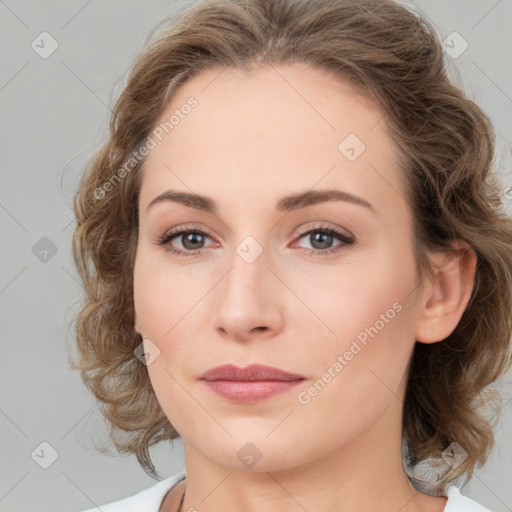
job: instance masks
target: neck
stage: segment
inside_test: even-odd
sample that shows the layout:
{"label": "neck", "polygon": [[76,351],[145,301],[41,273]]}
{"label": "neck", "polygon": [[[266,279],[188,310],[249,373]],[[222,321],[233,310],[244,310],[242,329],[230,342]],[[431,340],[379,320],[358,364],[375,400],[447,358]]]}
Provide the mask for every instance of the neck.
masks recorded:
{"label": "neck", "polygon": [[[264,457],[251,470],[240,470],[238,465],[218,465],[185,441],[185,455],[187,471],[186,486],[187,491],[183,501],[182,510],[200,510],[204,512],[232,512],[242,510],[249,512],[264,510],[271,512],[284,512],[294,508],[311,511],[330,510],[338,512],[352,512],[356,510],[378,510],[382,512],[442,512],[447,498],[429,496],[417,491],[410,482],[403,467],[400,422],[393,422],[392,418],[402,418],[393,411],[386,411],[377,423],[373,424],[367,431],[343,443],[339,447],[308,462],[286,468],[279,467],[279,459],[275,465],[263,464]],[[396,399],[394,407],[400,408],[402,404]],[[170,508],[164,512],[176,512]]]}

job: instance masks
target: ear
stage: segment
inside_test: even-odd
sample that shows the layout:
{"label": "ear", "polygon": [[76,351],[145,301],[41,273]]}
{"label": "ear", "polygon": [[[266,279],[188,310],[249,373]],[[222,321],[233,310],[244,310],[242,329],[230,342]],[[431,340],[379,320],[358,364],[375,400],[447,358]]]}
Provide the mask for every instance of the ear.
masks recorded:
{"label": "ear", "polygon": [[429,256],[434,268],[434,278],[425,285],[421,306],[419,320],[416,331],[416,341],[424,343],[434,343],[443,340],[451,334],[459,322],[470,298],[474,283],[477,260],[477,256],[471,246],[465,242],[458,240],[453,242],[451,252],[433,252]]}

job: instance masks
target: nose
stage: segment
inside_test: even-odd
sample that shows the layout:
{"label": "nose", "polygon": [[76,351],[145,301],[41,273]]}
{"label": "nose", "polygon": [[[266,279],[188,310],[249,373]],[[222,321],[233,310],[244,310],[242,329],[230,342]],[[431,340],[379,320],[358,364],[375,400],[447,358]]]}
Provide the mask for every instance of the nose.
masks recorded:
{"label": "nose", "polygon": [[238,252],[234,249],[229,270],[218,286],[216,306],[214,310],[213,319],[214,327],[224,338],[232,338],[237,341],[243,341],[255,338],[268,338],[273,336],[282,329],[284,307],[281,302],[283,295],[283,285],[275,275],[275,270],[269,267],[270,259],[264,250],[251,262],[250,251],[257,248],[249,246],[249,251],[240,250],[240,245]]}

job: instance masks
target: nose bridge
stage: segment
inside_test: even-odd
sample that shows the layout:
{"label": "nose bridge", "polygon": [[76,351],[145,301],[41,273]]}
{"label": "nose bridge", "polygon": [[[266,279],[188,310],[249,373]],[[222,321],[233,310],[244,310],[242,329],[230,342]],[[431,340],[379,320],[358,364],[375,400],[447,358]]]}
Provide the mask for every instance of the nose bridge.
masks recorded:
{"label": "nose bridge", "polygon": [[266,248],[256,238],[251,235],[247,235],[238,244],[233,247],[233,251],[230,260],[230,271],[226,277],[223,290],[224,294],[234,295],[239,300],[244,300],[251,298],[257,299],[260,294],[265,292],[265,287],[268,283],[265,274],[270,272],[267,268],[269,260]]}
{"label": "nose bridge", "polygon": [[277,298],[276,279],[272,272],[267,267],[270,263],[269,253],[255,237],[248,235],[243,238],[241,242],[234,246],[229,263],[229,270],[220,284],[220,291],[217,297],[214,319],[217,328],[221,328],[235,336],[243,338],[255,327],[269,327],[276,328],[275,322],[278,309],[276,302]]}

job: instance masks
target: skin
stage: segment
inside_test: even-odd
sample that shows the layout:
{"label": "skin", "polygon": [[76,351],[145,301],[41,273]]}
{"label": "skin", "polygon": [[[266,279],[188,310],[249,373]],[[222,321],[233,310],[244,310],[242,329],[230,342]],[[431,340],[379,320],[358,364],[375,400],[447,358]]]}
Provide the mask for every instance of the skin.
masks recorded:
{"label": "skin", "polygon": [[[161,351],[147,369],[161,407],[184,441],[187,476],[183,509],[203,512],[321,510],[347,512],[375,510],[376,503],[380,512],[437,512],[445,509],[446,498],[420,494],[409,482],[402,463],[401,420],[408,364],[416,340],[427,344],[441,341],[454,330],[466,306],[473,286],[476,257],[472,250],[458,241],[450,254],[430,254],[437,267],[435,278],[420,287],[413,255],[412,214],[405,195],[397,152],[378,107],[360,96],[349,84],[303,64],[258,67],[246,73],[236,69],[210,69],[185,82],[161,117],[164,121],[192,95],[199,103],[147,156],[139,199],[139,234],[134,272],[134,295],[137,331]],[[251,404],[235,404],[215,394],[198,379],[204,371],[226,362],[242,366],[257,362],[302,375],[307,379],[291,391]],[[306,405],[298,400],[298,394],[309,389],[349,349],[353,340],[398,301],[402,308],[359,352]],[[278,199],[291,193],[332,188],[345,191],[370,202],[374,210],[347,201],[329,201],[286,213],[275,210]],[[210,196],[219,205],[217,214],[203,212],[168,200],[147,208],[152,199],[168,189]],[[192,245],[180,234],[167,244],[177,249],[201,253],[188,257],[176,256],[154,242],[174,227],[189,226],[207,233]],[[310,234],[300,235],[299,228],[316,229],[323,224],[355,237],[356,243],[348,246],[335,237],[322,245]],[[347,134],[356,134],[367,147],[355,161],[349,161],[337,148]],[[250,264],[236,252],[247,236],[253,237],[264,251]],[[250,441],[262,455],[252,468],[242,464],[236,453]],[[160,512],[177,511],[176,494],[168,493]],[[322,249],[340,247],[340,251],[325,255],[311,253]]]}

